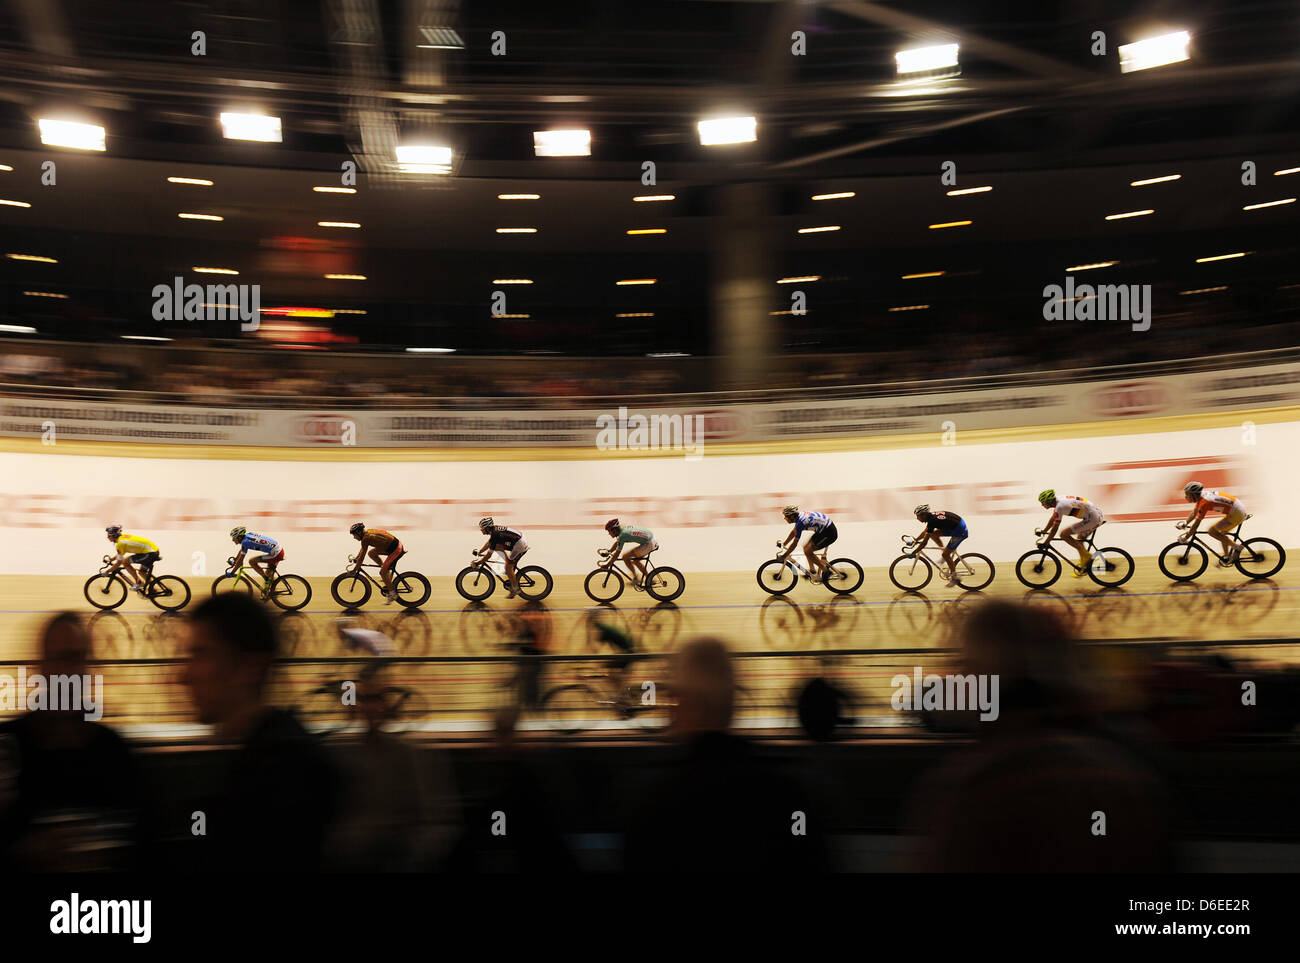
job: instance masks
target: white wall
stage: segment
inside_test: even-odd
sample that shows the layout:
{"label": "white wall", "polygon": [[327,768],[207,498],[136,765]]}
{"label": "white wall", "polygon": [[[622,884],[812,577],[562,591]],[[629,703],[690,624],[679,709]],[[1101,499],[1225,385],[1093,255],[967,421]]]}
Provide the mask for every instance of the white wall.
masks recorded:
{"label": "white wall", "polygon": [[1032,546],[1032,529],[1046,518],[1032,499],[1042,487],[1087,496],[1111,518],[1100,541],[1123,546],[1136,555],[1152,555],[1175,536],[1171,520],[1186,514],[1179,489],[1192,476],[1241,496],[1255,516],[1246,532],[1273,536],[1289,547],[1300,543],[1300,518],[1291,505],[1300,461],[1300,422],[1258,426],[1256,445],[1244,445],[1240,427],[1141,435],[823,454],[680,458],[498,462],[253,462],[0,453],[0,536],[7,547],[0,570],[90,575],[109,546],[101,529],[112,520],[160,542],[165,560],[159,570],[190,574],[192,552],[206,552],[208,576],[217,575],[232,546],[225,534],[236,522],[280,538],[289,551],[285,570],[314,576],[338,573],[355,544],[345,531],[354,519],[396,531],[411,550],[408,567],[434,575],[454,575],[481,541],[474,524],[485,511],[528,532],[533,559],[558,574],[590,571],[595,549],[609,544],[600,527],[611,514],[653,528],[664,548],[657,559],[688,571],[751,571],[775,550],[774,542],[787,531],[778,511],[788,500],[833,514],[842,535],[833,554],[850,554],[866,565],[886,565],[898,552],[900,533],[918,530],[910,511],[919,500],[966,515],[973,534],[966,547],[1009,562]]}

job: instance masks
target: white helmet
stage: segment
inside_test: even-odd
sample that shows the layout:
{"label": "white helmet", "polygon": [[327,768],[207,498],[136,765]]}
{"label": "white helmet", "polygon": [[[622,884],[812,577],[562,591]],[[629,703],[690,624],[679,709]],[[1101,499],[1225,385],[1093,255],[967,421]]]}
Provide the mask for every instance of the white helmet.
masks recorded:
{"label": "white helmet", "polygon": [[486,533],[492,530],[495,526],[494,519],[490,516],[485,516],[479,520],[478,524],[481,532]]}

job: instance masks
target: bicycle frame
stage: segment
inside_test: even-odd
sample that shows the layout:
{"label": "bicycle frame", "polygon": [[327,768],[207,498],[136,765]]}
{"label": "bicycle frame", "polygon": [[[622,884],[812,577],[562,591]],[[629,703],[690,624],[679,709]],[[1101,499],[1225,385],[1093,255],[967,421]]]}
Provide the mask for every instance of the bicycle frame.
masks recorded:
{"label": "bicycle frame", "polygon": [[[905,536],[903,557],[923,558],[937,569],[941,576],[950,576],[945,562],[942,557],[943,547],[926,540],[923,544],[910,536]],[[954,550],[957,562],[963,565],[963,559],[958,550]],[[975,570],[966,563],[965,568],[967,574],[975,574]],[[936,559],[930,556],[930,552],[938,552],[940,557]]]}
{"label": "bicycle frame", "polygon": [[504,586],[508,587],[508,580],[505,574],[505,560],[496,556],[494,551],[490,551],[487,556],[482,556],[475,563],[471,563],[471,567],[475,567],[492,575]]}
{"label": "bicycle frame", "polygon": [[[1046,541],[1040,539],[1036,542],[1037,547],[1045,550],[1054,556],[1060,561],[1070,566],[1074,571],[1079,572],[1086,570],[1067,557],[1057,548],[1052,543],[1060,539],[1059,532]],[[1100,528],[1099,526],[1088,534],[1082,542],[1091,555],[1095,552],[1095,537]]]}
{"label": "bicycle frame", "polygon": [[[609,569],[619,574],[624,578],[634,584],[640,584],[636,574],[626,562],[619,556],[611,554],[605,563],[596,567],[603,569]],[[652,552],[639,559],[646,565],[646,577],[655,570],[656,566],[651,558]]]}
{"label": "bicycle frame", "polygon": [[[774,557],[779,560],[783,560],[787,564],[794,568],[797,573],[807,580],[813,578],[813,573],[792,553],[784,557],[784,550],[777,552]],[[826,550],[822,549],[814,553],[823,563],[827,563],[826,554]]]}
{"label": "bicycle frame", "polygon": [[[1188,545],[1194,543],[1199,545],[1218,560],[1222,561],[1227,556],[1219,552],[1212,546],[1218,542],[1212,543],[1202,538],[1206,533],[1198,529],[1187,542],[1182,543]],[[1240,544],[1245,544],[1240,534],[1245,523],[1252,515],[1247,515],[1234,530],[1225,534],[1234,539]]]}
{"label": "bicycle frame", "polygon": [[237,570],[227,567],[227,574],[234,575],[233,585],[237,587],[241,580],[246,581],[251,587],[264,594],[269,591],[270,583],[262,580],[256,570],[246,561],[240,564]]}

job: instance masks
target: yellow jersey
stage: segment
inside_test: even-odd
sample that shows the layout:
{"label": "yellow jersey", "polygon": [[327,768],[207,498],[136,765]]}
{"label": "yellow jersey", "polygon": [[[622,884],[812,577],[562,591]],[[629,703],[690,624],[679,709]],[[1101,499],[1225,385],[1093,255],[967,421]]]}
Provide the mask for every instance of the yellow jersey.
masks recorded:
{"label": "yellow jersey", "polygon": [[159,552],[159,547],[152,541],[141,536],[121,533],[115,544],[115,548],[118,554],[124,556]]}

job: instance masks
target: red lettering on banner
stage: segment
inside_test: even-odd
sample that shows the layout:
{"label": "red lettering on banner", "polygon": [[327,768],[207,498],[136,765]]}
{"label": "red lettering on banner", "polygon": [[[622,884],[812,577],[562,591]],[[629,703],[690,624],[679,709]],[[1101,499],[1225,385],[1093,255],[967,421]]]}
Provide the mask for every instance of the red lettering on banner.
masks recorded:
{"label": "red lettering on banner", "polygon": [[1241,465],[1236,461],[1216,456],[1131,461],[1097,466],[1091,471],[1100,475],[1099,483],[1093,487],[1094,497],[1085,493],[1111,520],[1129,522],[1154,521],[1175,521],[1186,517],[1191,507],[1182,494],[1182,488],[1190,480],[1197,479],[1207,488],[1222,488],[1241,495]]}

